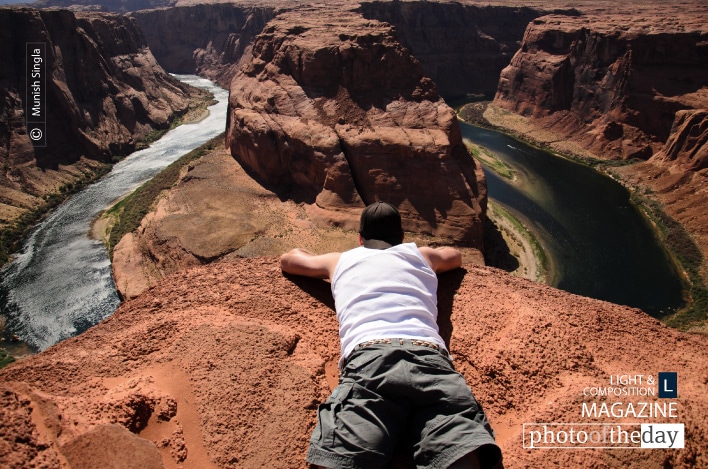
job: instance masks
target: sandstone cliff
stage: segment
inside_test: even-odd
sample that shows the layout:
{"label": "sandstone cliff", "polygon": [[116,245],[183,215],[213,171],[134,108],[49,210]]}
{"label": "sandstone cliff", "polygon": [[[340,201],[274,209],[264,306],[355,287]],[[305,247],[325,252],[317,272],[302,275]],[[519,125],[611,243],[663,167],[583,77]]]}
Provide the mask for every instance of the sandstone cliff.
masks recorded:
{"label": "sandstone cliff", "polygon": [[363,204],[383,199],[397,205],[402,212],[405,230],[433,234],[464,245],[481,247],[486,194],[483,174],[463,145],[455,114],[440,97],[433,82],[423,75],[421,66],[396,39],[389,25],[339,10],[301,8],[277,16],[255,40],[250,59],[244,58],[243,66],[231,83],[226,142],[234,157],[263,183],[282,196],[310,204],[324,219],[353,228]]}
{"label": "sandstone cliff", "polygon": [[[390,23],[396,28],[397,37],[421,63],[425,72],[437,85],[440,93],[447,98],[462,97],[469,95],[495,96],[501,70],[508,65],[512,57],[519,48],[527,25],[533,20],[548,13],[543,10],[521,6],[482,6],[459,3],[424,2],[363,2],[359,9],[364,17]],[[578,14],[573,10],[568,10],[567,14]]]}
{"label": "sandstone cliff", "polygon": [[[86,173],[95,171],[99,162],[110,163],[114,157],[125,155],[134,150],[138,142],[156,129],[168,129],[175,116],[188,110],[190,95],[201,96],[203,92],[189,88],[164,72],[151,54],[135,21],[123,16],[103,14],[75,14],[68,11],[41,11],[25,8],[21,9],[0,9],[0,28],[3,46],[0,51],[0,160],[4,168],[0,178],[0,193],[3,222],[14,219],[24,211],[41,204],[42,198]],[[46,103],[46,147],[32,147],[25,123],[30,104],[27,100],[26,43],[38,42],[46,45],[46,57],[42,58],[46,71],[46,86],[41,90]]]}
{"label": "sandstone cliff", "polygon": [[[698,171],[708,168],[708,109],[698,109],[694,110],[681,110],[676,113],[670,134],[663,148],[653,159],[658,163],[681,165],[688,171]],[[704,104],[708,105],[708,99]]]}
{"label": "sandstone cliff", "polygon": [[150,49],[162,67],[173,73],[198,74],[218,83],[225,88],[229,87],[231,79],[237,70],[237,63],[256,36],[275,14],[275,8],[263,6],[238,6],[234,4],[204,4],[184,7],[134,12],[130,15],[136,19],[142,29]]}
{"label": "sandstone cliff", "polygon": [[611,16],[585,15],[576,18],[552,15],[537,19],[529,24],[521,48],[501,75],[495,105],[541,121],[561,138],[576,142],[602,159],[647,159],[661,149],[669,137],[677,111],[708,108],[708,50],[706,44],[708,34],[702,21],[684,16],[679,21],[621,15]]}
{"label": "sandstone cliff", "polygon": [[[11,468],[38,466],[55,468],[90,464],[109,467],[129,454],[143,468],[304,468],[305,451],[316,417],[316,405],[328,396],[337,379],[338,335],[328,282],[282,276],[275,257],[216,263],[175,274],[123,306],[104,322],[37,355],[0,370],[0,466]],[[704,412],[708,405],[708,338],[674,331],[638,310],[572,295],[485,267],[471,266],[440,276],[440,327],[458,367],[489,415],[508,468],[537,467],[692,468],[707,467],[708,427]],[[582,417],[582,404],[661,402],[668,400],[634,396],[600,398],[583,394],[585,388],[610,386],[610,377],[627,374],[656,377],[658,371],[678,371],[677,418],[641,418],[641,423],[671,422],[685,424],[685,449],[664,450],[548,450],[523,448],[523,423],[535,422],[637,423],[638,418]]]}
{"label": "sandstone cliff", "polygon": [[[426,75],[436,83],[441,94],[447,98],[474,95],[492,96],[496,91],[499,74],[518,49],[526,27],[530,21],[549,12],[536,7],[480,6],[455,3],[417,2],[335,2],[341,10],[354,9],[367,19],[374,19],[392,24],[395,28],[395,35],[422,65]],[[175,7],[130,13],[143,29],[150,48],[160,64],[167,70],[178,73],[199,73],[228,87],[231,78],[238,69],[235,65],[255,36],[279,10],[296,8],[291,3],[262,1],[255,5],[244,6],[225,3],[192,5],[188,6],[182,3]],[[575,10],[557,10],[576,15]]]}

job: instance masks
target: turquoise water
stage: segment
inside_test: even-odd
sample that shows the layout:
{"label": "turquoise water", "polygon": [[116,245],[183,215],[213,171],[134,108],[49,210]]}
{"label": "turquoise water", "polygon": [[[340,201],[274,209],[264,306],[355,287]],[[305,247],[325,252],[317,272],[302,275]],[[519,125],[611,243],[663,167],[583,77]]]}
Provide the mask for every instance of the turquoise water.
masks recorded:
{"label": "turquoise water", "polygon": [[678,273],[646,220],[630,200],[630,194],[623,186],[589,167],[569,161],[525,144],[501,133],[460,122],[463,138],[489,149],[516,171],[518,181],[511,182],[485,169],[490,198],[503,206],[521,214],[541,242],[552,265],[551,284],[563,290],[581,295],[639,308],[656,317],[660,317],[682,306],[682,284]]}

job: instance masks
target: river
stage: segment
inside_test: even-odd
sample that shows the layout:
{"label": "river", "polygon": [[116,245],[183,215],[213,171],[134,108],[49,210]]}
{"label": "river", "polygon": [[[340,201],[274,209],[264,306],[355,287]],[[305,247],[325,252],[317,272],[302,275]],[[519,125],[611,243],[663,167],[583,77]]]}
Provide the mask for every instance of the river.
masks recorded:
{"label": "river", "polygon": [[460,122],[463,137],[490,150],[516,172],[518,180],[512,183],[485,168],[490,198],[515,214],[520,214],[523,221],[538,238],[544,249],[552,267],[549,283],[553,286],[572,293],[640,308],[657,318],[671,312],[682,305],[682,283],[674,265],[657,239],[651,227],[635,205],[631,202],[628,190],[615,181],[591,168],[556,156],[525,144],[507,135]]}
{"label": "river", "polygon": [[131,192],[171,163],[224,131],[229,93],[206,79],[188,75],[178,75],[181,81],[210,91],[218,102],[209,107],[209,115],[197,123],[181,125],[170,131],[148,148],[133,153],[115,165],[110,173],[81,192],[73,195],[37,226],[26,240],[20,253],[2,270],[0,286],[5,303],[0,306],[7,322],[5,335],[15,333],[34,351],[40,351],[64,339],[77,334],[112,314],[120,303],[112,277],[110,261],[104,243],[90,238],[89,233],[92,221],[116,200]]}
{"label": "river", "polygon": [[[574,293],[637,307],[658,316],[681,304],[681,282],[659,243],[622,186],[590,169],[525,145],[503,134],[460,123],[464,137],[489,149],[515,169],[522,184],[513,184],[486,170],[490,198],[515,213],[519,213],[539,238],[554,266],[553,285]],[[224,131],[228,93],[207,80],[192,76],[179,76],[183,81],[210,90],[219,102],[209,108],[210,115],[199,123],[181,125],[144,150],[134,153],[116,165],[107,176],[71,197],[33,230],[19,254],[1,273],[0,296],[7,299],[0,307],[7,322],[5,334],[15,333],[34,351],[40,351],[97,323],[114,312],[120,301],[112,278],[110,261],[103,243],[88,237],[92,221],[116,200],[129,193],[183,155]]]}

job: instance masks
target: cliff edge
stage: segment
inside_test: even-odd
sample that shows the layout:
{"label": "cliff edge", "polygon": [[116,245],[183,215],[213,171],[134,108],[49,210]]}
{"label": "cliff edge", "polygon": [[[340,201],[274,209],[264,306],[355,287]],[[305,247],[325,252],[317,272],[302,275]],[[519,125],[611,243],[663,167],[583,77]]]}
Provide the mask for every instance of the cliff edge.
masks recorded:
{"label": "cliff edge", "polygon": [[[275,256],[215,263],[174,274],[133,300],[123,303],[116,313],[98,325],[39,354],[0,370],[0,466],[11,468],[32,466],[61,467],[109,464],[129,451],[142,468],[164,467],[171,468],[303,468],[306,449],[316,417],[316,408],[336,384],[339,343],[332,298],[327,281],[282,276]],[[708,338],[675,331],[638,310],[570,294],[481,266],[469,266],[440,276],[439,325],[457,365],[488,414],[504,454],[505,467],[707,467],[708,427],[704,413],[708,405]],[[609,424],[670,423],[685,424],[685,449],[546,450],[529,448],[524,422]],[[597,397],[599,387],[656,389],[647,380],[661,370],[678,372],[678,399],[636,395]],[[627,410],[629,402],[639,411],[642,401],[658,407],[673,401],[676,417],[638,417]],[[583,405],[611,408],[613,414],[583,415]],[[642,375],[641,383],[621,385],[617,380]],[[400,462],[406,468],[406,452],[401,449]]]}

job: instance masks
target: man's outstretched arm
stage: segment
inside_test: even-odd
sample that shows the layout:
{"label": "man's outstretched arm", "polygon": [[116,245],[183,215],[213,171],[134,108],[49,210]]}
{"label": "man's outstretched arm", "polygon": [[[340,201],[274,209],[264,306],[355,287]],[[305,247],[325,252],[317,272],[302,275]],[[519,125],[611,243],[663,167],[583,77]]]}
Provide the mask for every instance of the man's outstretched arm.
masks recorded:
{"label": "man's outstretched arm", "polygon": [[280,259],[280,265],[283,272],[291,274],[323,279],[332,278],[341,253],[336,252],[319,255],[315,255],[302,249],[296,248],[282,255]]}
{"label": "man's outstretched arm", "polygon": [[450,247],[431,248],[429,247],[419,247],[421,253],[433,270],[437,273],[441,273],[461,267],[462,263],[461,253],[457,249]]}

